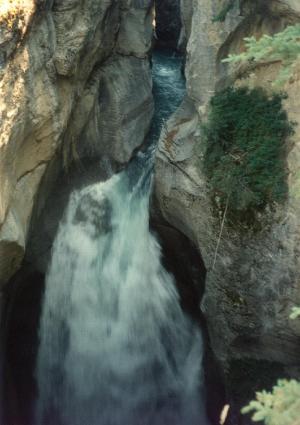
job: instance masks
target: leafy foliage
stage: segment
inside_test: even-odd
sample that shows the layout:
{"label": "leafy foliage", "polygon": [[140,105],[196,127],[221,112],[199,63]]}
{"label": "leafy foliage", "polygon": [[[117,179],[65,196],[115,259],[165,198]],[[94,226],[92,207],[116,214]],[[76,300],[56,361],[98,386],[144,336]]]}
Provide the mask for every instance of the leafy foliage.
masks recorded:
{"label": "leafy foliage", "polygon": [[279,94],[269,97],[262,89],[258,88],[251,90],[242,86],[242,88],[228,88],[216,94],[211,100],[208,121],[203,127],[203,132],[205,143],[205,149],[203,157],[203,166],[210,183],[213,200],[217,206],[223,210],[228,209],[228,214],[243,221],[253,220],[256,211],[265,209],[266,205],[281,202],[285,199],[287,192],[285,159],[286,155],[286,137],[292,133],[292,127],[282,106],[282,100],[283,96]]}
{"label": "leafy foliage", "polygon": [[250,61],[258,63],[262,61],[281,61],[283,66],[276,81],[277,84],[282,84],[288,80],[292,76],[295,64],[300,61],[300,24],[289,26],[283,31],[278,33],[273,36],[265,35],[258,40],[254,37],[245,38],[246,51],[240,54],[231,55],[223,61],[225,62],[241,62]]}
{"label": "leafy foliage", "polygon": [[[273,387],[271,392],[264,391],[256,393],[256,400],[251,401],[249,404],[242,409],[242,413],[246,414],[255,411],[251,419],[256,422],[260,421],[264,421],[265,425],[300,425],[300,383],[295,380],[278,380],[277,385]],[[300,307],[293,307],[290,317],[293,320],[300,316]]]}
{"label": "leafy foliage", "polygon": [[299,317],[300,317],[300,307],[294,307],[293,306],[292,311],[290,315],[290,319],[294,320],[295,319]]}
{"label": "leafy foliage", "polygon": [[256,400],[251,401],[248,406],[242,409],[242,413],[256,412],[252,415],[252,420],[256,422],[260,421],[264,421],[266,425],[300,425],[300,383],[295,380],[279,380],[277,384],[271,392],[264,391],[256,393]]}

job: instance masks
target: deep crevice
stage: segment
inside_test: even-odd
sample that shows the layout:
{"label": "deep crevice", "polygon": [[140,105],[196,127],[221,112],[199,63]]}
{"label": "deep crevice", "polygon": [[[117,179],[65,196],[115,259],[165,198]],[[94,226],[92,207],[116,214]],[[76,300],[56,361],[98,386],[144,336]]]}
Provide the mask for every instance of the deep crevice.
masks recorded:
{"label": "deep crevice", "polygon": [[222,409],[226,403],[226,395],[224,383],[224,376],[216,360],[211,345],[206,320],[200,309],[200,304],[205,291],[206,268],[200,253],[197,248],[183,233],[171,226],[162,219],[152,218],[151,226],[158,238],[162,249],[162,261],[164,266],[175,278],[176,285],[180,298],[181,305],[183,309],[201,329],[204,341],[205,348],[203,362],[206,411],[211,425],[219,425],[220,415]]}
{"label": "deep crevice", "polygon": [[176,50],[178,49],[178,44],[180,35],[181,27],[182,26],[181,21],[180,0],[155,0],[156,29],[157,45],[161,47],[167,47]]}
{"label": "deep crevice", "polygon": [[26,425],[32,423],[33,415],[34,403],[37,393],[37,389],[34,371],[38,345],[38,334],[39,320],[42,302],[42,297],[44,289],[44,275],[28,266],[24,266],[14,277],[6,288],[5,295],[5,306],[3,314],[4,318],[3,324],[4,334],[4,350],[3,403],[4,408],[3,415],[3,424],[7,425],[14,424],[22,424]]}

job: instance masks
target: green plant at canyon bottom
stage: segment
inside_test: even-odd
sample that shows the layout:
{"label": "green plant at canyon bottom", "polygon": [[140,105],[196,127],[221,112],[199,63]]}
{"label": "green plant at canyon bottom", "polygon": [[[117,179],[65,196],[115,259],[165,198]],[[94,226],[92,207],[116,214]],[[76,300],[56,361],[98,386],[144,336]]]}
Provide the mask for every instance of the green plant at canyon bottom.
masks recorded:
{"label": "green plant at canyon bottom", "polygon": [[223,211],[228,210],[227,215],[234,221],[252,221],[257,211],[263,211],[266,206],[283,202],[286,198],[288,190],[286,180],[287,173],[286,166],[286,139],[293,131],[293,126],[288,120],[286,112],[282,108],[283,95],[279,94],[268,96],[264,90],[260,88],[251,89],[245,87],[237,88],[230,87],[214,95],[210,102],[210,110],[206,124],[202,126],[204,141],[203,167],[209,182],[213,201],[216,207]]}
{"label": "green plant at canyon bottom", "polygon": [[295,380],[279,380],[276,386],[274,386],[271,392],[263,391],[256,393],[256,400],[251,401],[248,406],[242,409],[242,413],[255,412],[252,417],[253,422],[263,421],[267,425],[300,425],[300,383]]}
{"label": "green plant at canyon bottom", "polygon": [[[250,402],[247,406],[242,409],[242,413],[246,414],[252,412],[254,412],[252,419],[255,422],[263,421],[266,425],[300,425],[300,382],[293,380],[279,380],[276,386],[274,386],[271,392],[263,391],[256,393],[256,399]],[[300,317],[300,307],[293,307],[290,317],[293,320]]]}

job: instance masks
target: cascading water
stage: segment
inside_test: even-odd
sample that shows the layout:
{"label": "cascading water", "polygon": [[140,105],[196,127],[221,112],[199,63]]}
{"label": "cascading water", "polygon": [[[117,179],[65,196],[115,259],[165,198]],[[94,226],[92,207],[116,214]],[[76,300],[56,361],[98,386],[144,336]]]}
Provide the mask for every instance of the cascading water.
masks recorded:
{"label": "cascading water", "polygon": [[[45,297],[40,329],[40,345],[37,369],[39,392],[35,421],[36,425],[207,425],[201,401],[201,369],[202,343],[200,331],[181,310],[173,278],[162,266],[159,244],[149,230],[149,201],[154,149],[150,147],[146,152],[138,154],[126,170],[103,183],[94,184],[72,194],[54,244],[52,261],[47,277]],[[177,86],[175,104],[179,101],[179,91]],[[156,73],[158,79],[162,66]]]}

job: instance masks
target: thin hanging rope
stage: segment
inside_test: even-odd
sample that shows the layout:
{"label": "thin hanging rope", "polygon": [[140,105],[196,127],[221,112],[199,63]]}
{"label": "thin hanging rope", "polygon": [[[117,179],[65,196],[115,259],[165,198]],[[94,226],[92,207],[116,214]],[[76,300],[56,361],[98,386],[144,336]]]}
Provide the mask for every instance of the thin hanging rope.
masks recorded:
{"label": "thin hanging rope", "polygon": [[225,221],[228,208],[230,193],[227,197],[226,206],[224,212],[222,221],[221,226],[221,227],[218,239],[215,252],[214,259],[212,267],[212,272],[214,269],[217,257],[219,247],[223,231]]}

